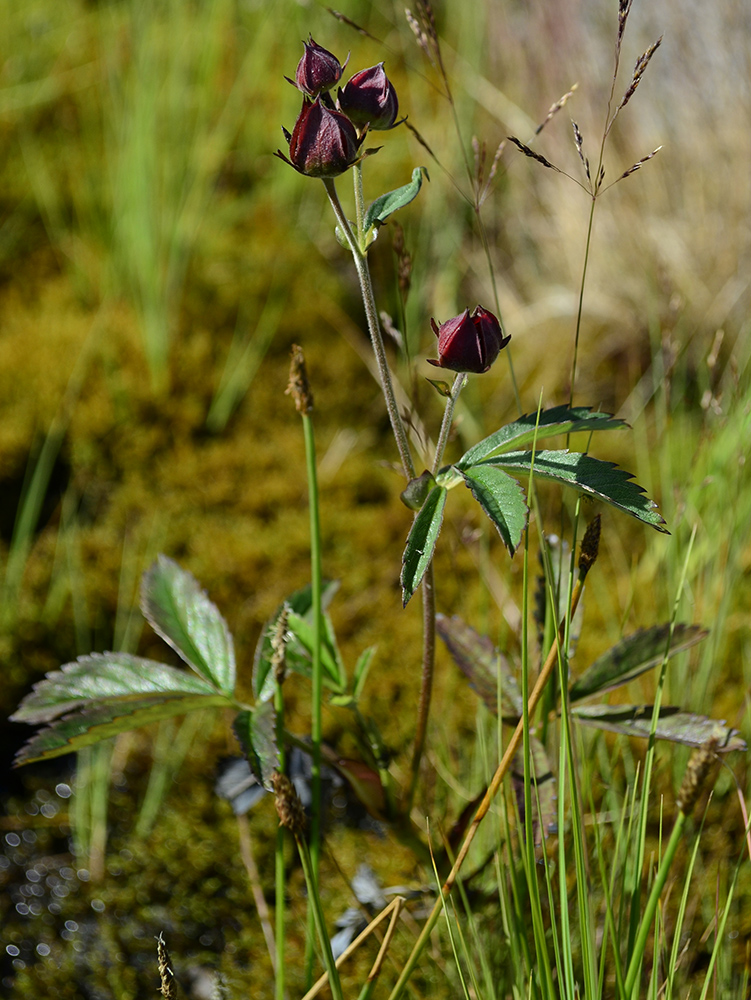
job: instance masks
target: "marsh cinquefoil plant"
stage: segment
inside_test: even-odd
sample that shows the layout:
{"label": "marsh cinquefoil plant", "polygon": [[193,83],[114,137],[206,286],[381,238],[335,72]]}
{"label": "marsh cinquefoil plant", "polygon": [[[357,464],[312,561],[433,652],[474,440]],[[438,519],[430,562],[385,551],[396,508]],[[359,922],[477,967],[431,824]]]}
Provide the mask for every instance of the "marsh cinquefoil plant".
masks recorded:
{"label": "marsh cinquefoil plant", "polygon": [[[606,963],[612,954],[618,997],[633,998],[659,898],[677,846],[672,836],[645,906],[640,891],[648,783],[639,813],[640,851],[620,914],[608,898],[605,936],[599,945],[588,900],[582,793],[577,783],[570,720],[630,735],[670,739],[699,748],[702,754],[679,804],[676,839],[696,801],[696,790],[716,752],[744,746],[730,727],[661,704],[659,693],[654,705],[582,705],[584,700],[624,684],[652,667],[660,667],[660,692],[668,659],[703,638],[703,630],[674,621],[627,637],[573,680],[568,674],[572,621],[599,547],[600,518],[595,516],[584,534],[578,563],[555,568],[546,539],[543,603],[548,623],[543,662],[531,691],[526,625],[518,670],[464,622],[437,616],[433,560],[450,491],[465,485],[512,555],[523,545],[527,571],[526,530],[536,482],[545,479],[606,504],[663,533],[665,520],[631,475],[610,462],[564,448],[539,447],[551,438],[624,429],[624,421],[588,406],[538,407],[490,433],[449,464],[443,462],[456,404],[469,376],[485,374],[510,342],[497,313],[479,304],[433,327],[439,356],[430,363],[454,374],[453,383],[433,382],[446,403],[435,449],[417,460],[405,425],[383,339],[367,255],[388,217],[417,197],[428,170],[418,165],[406,185],[366,201],[363,170],[378,150],[366,146],[370,133],[398,127],[399,101],[382,63],[358,72],[333,96],[346,66],[311,38],[291,82],[302,95],[302,106],[281,158],[306,178],[321,179],[335,217],[337,239],[351,254],[360,284],[366,320],[405,481],[401,499],[413,515],[402,558],[401,583],[404,606],[421,589],[423,633],[422,671],[413,747],[405,782],[396,783],[386,746],[367,710],[364,694],[375,651],[365,650],[350,671],[343,662],[327,607],[336,588],[323,582],[320,554],[312,396],[300,351],[295,351],[289,388],[304,424],[311,513],[311,585],[285,598],[260,639],[253,668],[251,704],[238,697],[233,639],[223,617],[190,574],[162,555],[142,578],[141,605],[145,618],[191,669],[192,673],[125,653],[90,654],[46,677],[23,702],[13,719],[47,726],[21,750],[19,763],[48,758],[82,748],[146,723],[215,706],[235,711],[233,727],[258,783],[275,794],[281,823],[296,839],[309,891],[312,919],[334,997],[343,995],[317,891],[322,765],[334,767],[369,810],[426,861],[430,851],[412,817],[430,713],[437,631],[485,704],[513,729],[494,774],[470,811],[457,821],[444,851],[433,859],[443,887],[391,997],[400,996],[452,889],[478,829],[513,764],[522,776],[517,800],[523,877],[512,875],[517,905],[520,889],[529,893],[532,929],[517,953],[519,995],[599,997]],[[581,955],[574,959],[568,909],[566,838],[559,837],[559,886],[556,894],[550,869],[544,869],[551,916],[547,928],[535,859],[540,843],[570,825],[573,842]],[[323,745],[321,720],[325,693],[332,705],[349,710],[362,759],[346,760]],[[288,731],[284,714],[284,682],[290,672],[311,679],[312,724],[309,741]],[[292,745],[312,756],[313,800],[310,838],[293,788],[283,775],[286,753]],[[419,4],[418,39],[440,69],[450,99],[430,6]],[[284,993],[284,928],[282,906],[276,910],[276,996]],[[351,172],[354,183],[354,222],[343,210],[335,179]],[[595,199],[602,187],[602,164],[592,177],[577,127],[574,138]],[[616,113],[629,101],[652,52],[638,64],[632,83]],[[631,3],[620,3],[617,57]],[[558,800],[541,776],[558,772]],[[284,899],[284,868],[277,863],[277,899]],[[520,150],[550,167],[550,163],[517,140]],[[550,735],[555,728],[560,741],[551,754]]]}

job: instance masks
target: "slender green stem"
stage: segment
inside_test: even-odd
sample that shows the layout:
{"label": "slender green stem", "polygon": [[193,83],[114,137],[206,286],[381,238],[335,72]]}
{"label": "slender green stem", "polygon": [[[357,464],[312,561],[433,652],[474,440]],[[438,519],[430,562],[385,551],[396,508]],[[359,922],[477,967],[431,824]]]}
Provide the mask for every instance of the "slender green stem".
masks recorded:
{"label": "slender green stem", "polygon": [[584,296],[590,253],[594,214],[597,196],[595,192],[592,196],[589,216],[582,275],[580,283],[576,324],[574,350],[570,379],[569,406],[573,405],[574,390],[578,358],[578,352],[582,321]]}
{"label": "slender green stem", "polygon": [[[418,704],[418,719],[410,771],[410,782],[405,804],[406,814],[411,811],[419,778],[419,770],[426,739],[432,694],[435,658],[435,595],[433,561],[431,561],[422,580],[423,612],[423,652],[420,694]],[[455,377],[451,392],[447,400],[432,469],[434,475],[439,468],[448,438],[456,402],[467,380],[466,374],[458,373]]]}
{"label": "slender green stem", "polygon": [[344,1000],[341,983],[333,955],[330,940],[327,932],[316,880],[313,875],[312,864],[307,845],[301,835],[296,835],[295,838],[309,895],[309,905],[312,912],[325,966],[329,976],[329,983],[334,1000]]}
{"label": "slender green stem", "polygon": [[435,476],[440,467],[451,427],[455,406],[459,396],[467,381],[467,375],[463,373],[457,373],[454,380],[449,397],[447,399],[435,454],[432,471]]}
{"label": "slender green stem", "polygon": [[340,229],[352,254],[360,285],[368,328],[377,363],[381,385],[398,450],[406,479],[413,479],[416,474],[406,432],[396,401],[391,373],[388,364],[374,296],[373,287],[366,256],[362,251],[341,206],[333,179],[324,177],[323,181]]}
{"label": "slender green stem", "polygon": [[322,569],[320,521],[315,442],[312,420],[308,414],[302,414],[304,434],[308,485],[310,526],[311,574],[311,589],[313,624],[311,734],[313,747],[312,766],[312,809],[310,847],[314,878],[318,878],[320,847],[322,705],[323,683],[321,653],[322,631]]}
{"label": "slender green stem", "polygon": [[410,782],[404,810],[408,816],[414,800],[419,776],[419,770],[425,744],[432,694],[435,659],[435,597],[433,560],[431,559],[422,581],[423,649],[420,692],[418,706],[417,726],[410,769]]}
{"label": "slender green stem", "polygon": [[687,817],[683,811],[679,812],[663,858],[657,873],[643,913],[641,922],[634,943],[625,983],[625,999],[629,1000],[633,996],[642,963],[644,952],[661,894],[664,887],[681,838]]}
{"label": "slender green stem", "polygon": [[[279,824],[276,834],[274,871],[275,879],[275,1000],[285,1000],[285,916],[284,907],[286,888],[284,853],[285,829]],[[278,770],[284,774],[286,763],[284,721],[285,723],[284,703],[281,683],[277,679],[275,684],[274,699],[276,726],[276,741],[279,757]]]}

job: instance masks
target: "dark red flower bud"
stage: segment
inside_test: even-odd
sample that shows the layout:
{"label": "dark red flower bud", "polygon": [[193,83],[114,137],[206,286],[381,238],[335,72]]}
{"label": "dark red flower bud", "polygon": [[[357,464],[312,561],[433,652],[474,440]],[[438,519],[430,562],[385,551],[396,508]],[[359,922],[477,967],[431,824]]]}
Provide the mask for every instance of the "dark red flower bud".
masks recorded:
{"label": "dark red flower bud", "polygon": [[368,124],[371,130],[385,130],[393,127],[398,113],[398,100],[396,91],[383,70],[383,63],[356,73],[338,93],[338,104],[340,108],[360,130]]}
{"label": "dark red flower bud", "polygon": [[284,130],[289,143],[289,159],[278,150],[276,154],[304,175],[315,177],[334,177],[344,172],[357,160],[359,144],[354,126],[344,114],[326,108],[318,97],[313,103],[304,98],[301,111],[291,135]]}
{"label": "dark red flower bud", "polygon": [[344,68],[333,54],[319,45],[309,35],[309,41],[304,43],[305,51],[297,66],[294,83],[301,92],[312,98],[316,97],[334,87],[341,78]]}
{"label": "dark red flower bud", "polygon": [[429,359],[430,364],[458,372],[481,373],[488,371],[502,349],[510,341],[510,336],[504,336],[499,321],[494,315],[478,305],[471,314],[467,308],[463,314],[445,322],[439,328],[433,319],[430,324],[438,340],[438,360]]}

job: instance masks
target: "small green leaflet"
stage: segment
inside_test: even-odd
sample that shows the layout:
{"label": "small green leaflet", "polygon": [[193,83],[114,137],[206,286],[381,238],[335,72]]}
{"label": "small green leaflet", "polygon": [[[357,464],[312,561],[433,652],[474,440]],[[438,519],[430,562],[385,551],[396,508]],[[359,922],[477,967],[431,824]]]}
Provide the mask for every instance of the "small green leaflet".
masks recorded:
{"label": "small green leaflet", "polygon": [[236,667],[233,641],[225,620],[192,575],[164,555],[160,555],[143,577],[141,589],[141,608],[144,616],[159,636],[166,641],[190,667],[230,697],[234,691]]}
{"label": "small green leaflet", "polygon": [[[271,670],[272,649],[271,637],[284,604],[288,606],[289,613],[285,654],[286,669],[309,677],[311,673],[312,655],[312,588],[308,585],[289,596],[278,609],[262,633],[255,651],[252,682],[254,695],[258,701],[266,701],[274,696],[274,680]],[[324,669],[324,683],[335,690],[343,691],[346,686],[346,677],[329,616],[324,614],[322,661]],[[322,605],[325,612],[339,587],[337,581],[328,581],[323,584]],[[296,627],[300,624],[299,633]]]}
{"label": "small green leaflet", "polygon": [[226,706],[230,703],[223,694],[214,693],[210,695],[171,694],[135,695],[105,702],[98,701],[71,714],[64,716],[39,732],[20,749],[14,762],[15,766],[58,756],[90,746],[123,732],[171,717],[188,713],[198,709]]}
{"label": "small green leaflet", "polygon": [[273,701],[261,702],[255,709],[239,712],[233,723],[233,729],[245,754],[253,774],[259,783],[268,791],[272,791],[271,776],[279,767],[279,755],[275,730],[276,716]]}
{"label": "small green leaflet", "polygon": [[[661,706],[655,734],[657,738],[668,740],[692,747],[700,747],[713,737],[719,740],[718,752],[727,752],[747,749],[746,743],[735,729],[728,727],[722,722],[701,715],[683,711],[675,706]],[[626,735],[646,738],[651,734],[653,705],[592,705],[572,707],[572,716],[580,723]]]}
{"label": "small green leaflet", "polygon": [[[608,503],[635,518],[663,533],[668,533],[664,520],[656,509],[656,504],[646,496],[643,488],[634,482],[632,474],[607,461],[596,459],[588,455],[565,450],[555,451],[542,450],[534,453],[534,479],[554,481],[573,488]],[[528,475],[533,455],[531,451],[507,453],[480,463],[480,466],[487,464],[513,472]]]}
{"label": "small green leaflet", "polygon": [[666,623],[649,629],[641,629],[620,641],[594,662],[570,687],[570,697],[572,701],[584,699],[596,693],[602,693],[624,684],[662,662],[665,657],[670,657],[689,648],[705,638],[709,632],[697,625],[676,624],[670,637],[670,624]]}
{"label": "small green leaflet", "polygon": [[436,486],[430,492],[422,508],[416,515],[408,537],[403,557],[401,578],[403,597],[403,606],[407,604],[420,582],[430,562],[441,527],[448,490],[441,486]]}
{"label": "small green leaflet", "polygon": [[363,227],[366,232],[374,226],[383,224],[390,215],[409,204],[418,194],[422,184],[422,174],[429,180],[427,169],[422,166],[414,169],[412,173],[412,178],[409,183],[399,188],[384,194],[374,200],[367,209]]}
{"label": "small green leaflet", "polygon": [[44,723],[93,701],[116,703],[144,695],[165,695],[169,697],[188,695],[214,696],[217,690],[204,680],[186,672],[151,660],[124,653],[110,653],[84,655],[74,662],[65,665],[58,671],[50,673],[35,685],[31,693],[25,697],[10,721],[34,724]]}
{"label": "small green leaflet", "polygon": [[524,490],[516,480],[496,467],[488,465],[476,465],[460,471],[473,495],[497,529],[510,554],[513,555],[521,540],[527,521],[528,510],[525,500]]}
{"label": "small green leaflet", "polygon": [[588,407],[579,407],[557,406],[539,413],[539,424],[537,411],[522,416],[517,420],[501,428],[469,449],[456,464],[457,469],[464,470],[496,453],[513,446],[517,449],[536,440],[540,441],[555,435],[584,431],[590,432],[604,430],[620,429],[628,426],[625,422],[608,413],[593,411]]}

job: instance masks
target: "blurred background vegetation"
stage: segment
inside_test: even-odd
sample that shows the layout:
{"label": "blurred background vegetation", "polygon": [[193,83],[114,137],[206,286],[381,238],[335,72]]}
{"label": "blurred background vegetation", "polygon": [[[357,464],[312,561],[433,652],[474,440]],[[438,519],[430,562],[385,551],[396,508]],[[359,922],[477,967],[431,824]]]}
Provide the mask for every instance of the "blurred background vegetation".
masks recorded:
{"label": "blurred background vegetation", "polygon": [[[569,119],[577,119],[590,160],[597,160],[611,78],[617,4],[598,0],[434,5],[462,133],[463,150],[435,75],[417,46],[398,2],[350,0],[341,11],[369,35],[333,18],[322,5],[254,0],[0,0],[0,537],[0,708],[6,717],[41,674],[93,649],[128,649],[163,659],[166,653],[141,627],[137,607],[139,576],[162,550],[195,574],[227,617],[247,676],[260,628],[285,596],[308,579],[308,518],[300,421],[285,395],[290,344],[304,346],[312,380],[321,474],[325,573],[342,581],[332,612],[348,659],[377,642],[371,709],[396,754],[407,747],[418,680],[419,622],[415,609],[400,611],[400,551],[409,526],[382,399],[369,369],[369,349],[353,270],[337,242],[322,187],[272,158],[300,108],[288,83],[309,33],[356,69],[384,60],[402,107],[436,158],[403,127],[383,136],[383,150],[365,164],[366,194],[371,198],[408,180],[414,165],[427,165],[431,180],[400,219],[414,267],[406,314],[400,313],[391,227],[385,228],[371,254],[377,300],[405,333],[410,357],[393,360],[433,438],[441,403],[425,381],[435,343],[428,324],[494,298],[463,165],[474,135],[492,154],[511,133],[575,176],[580,170]],[[608,440],[600,456],[619,461],[658,501],[672,533],[668,539],[607,512],[599,579],[590,583],[579,655],[584,665],[623,633],[669,618],[691,531],[696,529],[680,616],[711,627],[710,638],[670,674],[667,697],[724,718],[748,735],[751,674],[751,538],[749,359],[751,341],[751,9],[739,0],[636,2],[624,44],[622,92],[636,58],[661,33],[665,41],[609,140],[604,165],[611,181],[660,144],[662,152],[597,203],[575,402],[611,409],[631,422],[634,431]],[[111,915],[95,924],[103,960],[97,995],[133,995],[138,965],[112,972],[118,955],[150,952],[170,889],[155,903],[147,886],[183,877],[188,849],[199,890],[188,884],[183,948],[252,953],[252,930],[203,927],[252,916],[245,884],[225,888],[237,863],[229,811],[210,794],[216,758],[235,749],[207,722],[205,731],[182,734],[191,768],[174,759],[164,801],[170,837],[155,831],[141,857],[132,844],[132,801],[148,773],[152,739],[172,745],[165,732],[122,738],[104,770],[106,786],[78,826],[78,851],[92,850],[112,782],[109,835],[119,846],[117,868],[96,891]],[[578,186],[508,147],[482,212],[524,410],[566,401],[589,202]],[[520,568],[459,500],[453,502],[437,565],[439,610],[464,617],[512,651],[518,642]],[[454,735],[475,733],[475,702],[446,660],[440,662],[432,762],[467,775]],[[504,358],[467,391],[457,432],[469,442],[517,413]],[[8,768],[24,728],[7,724],[1,730],[7,830],[21,829],[25,796],[55,784],[70,764],[28,771],[25,792]],[[737,855],[744,831],[731,777],[721,775],[706,873]],[[6,975],[30,995],[63,976],[21,951]],[[673,748],[663,758],[665,788],[681,774],[686,754]],[[561,530],[560,495],[542,492],[549,530]],[[56,854],[62,843],[39,821],[34,850]],[[576,83],[575,95],[534,140],[550,106]],[[216,918],[196,904],[209,883],[221,900]],[[426,780],[423,809],[443,808],[443,793]],[[389,856],[395,881],[415,874],[397,851]],[[105,884],[126,873],[127,900]],[[81,955],[69,950],[71,997]],[[133,917],[135,929],[120,933],[117,914]],[[748,791],[746,763],[735,761],[741,787]],[[45,935],[62,948],[56,927],[30,932]],[[191,812],[179,812],[189,788]]]}

